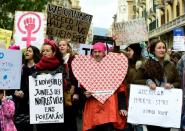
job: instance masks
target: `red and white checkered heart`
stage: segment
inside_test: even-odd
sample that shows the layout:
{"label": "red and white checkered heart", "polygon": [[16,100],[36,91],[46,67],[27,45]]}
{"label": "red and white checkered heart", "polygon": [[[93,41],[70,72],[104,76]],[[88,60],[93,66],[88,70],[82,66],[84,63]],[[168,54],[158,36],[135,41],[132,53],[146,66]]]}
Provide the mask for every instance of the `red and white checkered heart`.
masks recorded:
{"label": "red and white checkered heart", "polygon": [[78,54],[72,62],[72,69],[75,76],[82,86],[87,90],[93,92],[93,96],[102,103],[104,103],[117,89],[121,84],[123,81],[126,75],[128,67],[128,61],[126,57],[122,54],[119,54],[114,53],[107,55],[99,62],[95,61],[91,56],[79,55]]}

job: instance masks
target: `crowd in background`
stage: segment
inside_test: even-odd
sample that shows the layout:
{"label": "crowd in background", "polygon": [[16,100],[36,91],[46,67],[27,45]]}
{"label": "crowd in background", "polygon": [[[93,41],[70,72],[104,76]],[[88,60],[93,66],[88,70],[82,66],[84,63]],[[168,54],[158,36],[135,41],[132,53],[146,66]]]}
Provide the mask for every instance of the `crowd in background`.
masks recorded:
{"label": "crowd in background", "polygon": [[[151,90],[155,90],[158,87],[163,87],[170,90],[170,89],[175,88],[184,89],[185,85],[183,79],[185,75],[185,55],[181,52],[176,52],[172,51],[167,47],[166,43],[158,39],[153,39],[145,46],[139,43],[128,45],[123,51],[118,51],[128,57],[128,71],[125,79],[115,93],[103,104],[99,102],[93,97],[91,92],[85,90],[82,86],[80,88],[77,80],[73,74],[71,65],[76,53],[74,53],[69,41],[66,39],[62,39],[57,41],[46,38],[44,42],[41,50],[34,46],[27,47],[23,54],[23,60],[21,80],[21,86],[20,90],[7,91],[6,96],[12,95],[13,98],[3,97],[4,93],[1,89],[0,94],[1,105],[0,110],[0,127],[1,131],[31,131],[35,130],[34,125],[37,131],[77,131],[77,118],[82,112],[83,120],[81,124],[83,131],[143,131],[143,125],[134,125],[126,122],[128,107],[129,92],[130,84],[134,84],[147,85]],[[64,123],[44,124],[33,125],[29,123],[29,76],[37,77],[37,75],[44,74],[54,74],[62,72],[63,76],[64,104]],[[98,42],[93,45],[92,57],[98,62],[102,60],[108,53],[114,53],[114,51],[109,52],[109,50],[106,55],[106,46],[103,42]],[[169,131],[171,128],[158,127],[160,126],[147,125],[147,131]],[[181,126],[182,130],[185,129],[185,117],[183,110],[182,115],[182,122]],[[19,49],[17,46],[13,46],[9,49]]]}

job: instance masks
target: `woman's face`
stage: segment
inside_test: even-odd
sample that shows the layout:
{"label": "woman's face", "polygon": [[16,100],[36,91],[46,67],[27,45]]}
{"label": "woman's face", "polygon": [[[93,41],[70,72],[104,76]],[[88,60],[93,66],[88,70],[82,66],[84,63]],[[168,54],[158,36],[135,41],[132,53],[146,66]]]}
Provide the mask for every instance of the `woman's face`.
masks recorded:
{"label": "woman's face", "polygon": [[55,54],[55,52],[53,52],[52,47],[53,46],[47,45],[43,45],[42,50],[42,55],[46,57],[53,57]]}
{"label": "woman's face", "polygon": [[127,51],[127,55],[128,59],[132,59],[134,54],[134,50],[132,48],[128,47]]}
{"label": "woman's face", "polygon": [[164,57],[166,53],[166,48],[164,43],[163,42],[159,42],[158,44],[157,42],[154,53],[157,58],[159,59],[164,58]]}
{"label": "woman's face", "polygon": [[66,41],[62,40],[64,41],[60,41],[59,46],[60,51],[62,54],[66,54],[69,48]]}
{"label": "woman's face", "polygon": [[25,59],[28,60],[32,60],[33,59],[33,55],[34,55],[33,51],[31,47],[27,48],[27,49],[25,53]]}
{"label": "woman's face", "polygon": [[93,50],[92,55],[95,60],[99,62],[100,61],[104,58],[105,54],[105,52],[97,50]]}

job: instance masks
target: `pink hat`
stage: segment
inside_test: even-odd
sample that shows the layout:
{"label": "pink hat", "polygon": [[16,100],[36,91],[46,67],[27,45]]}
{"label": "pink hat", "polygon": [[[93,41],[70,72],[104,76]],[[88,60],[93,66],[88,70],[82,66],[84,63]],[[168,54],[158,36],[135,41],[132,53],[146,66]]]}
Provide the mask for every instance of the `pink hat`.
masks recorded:
{"label": "pink hat", "polygon": [[93,45],[93,50],[96,50],[104,52],[106,51],[106,47],[104,43],[100,42],[98,42]]}
{"label": "pink hat", "polygon": [[57,51],[57,47],[55,41],[53,40],[51,40],[47,38],[44,39],[44,44],[47,44],[51,46],[54,50],[55,51]]}
{"label": "pink hat", "polygon": [[16,50],[20,50],[20,46],[15,45],[11,45],[10,47],[9,45],[9,49]]}

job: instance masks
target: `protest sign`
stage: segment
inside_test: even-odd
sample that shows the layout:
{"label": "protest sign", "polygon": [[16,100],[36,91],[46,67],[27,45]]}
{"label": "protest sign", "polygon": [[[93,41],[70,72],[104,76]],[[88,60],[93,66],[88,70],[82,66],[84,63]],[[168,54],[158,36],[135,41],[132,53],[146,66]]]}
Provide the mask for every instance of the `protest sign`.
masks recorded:
{"label": "protest sign", "polygon": [[12,31],[8,30],[7,30],[0,28],[0,43],[4,43],[6,48],[8,48],[10,45],[11,38],[12,34]]}
{"label": "protest sign", "polygon": [[90,55],[91,53],[92,45],[84,44],[80,44],[79,54],[82,55]]}
{"label": "protest sign", "polygon": [[131,21],[119,23],[115,23],[113,26],[113,36],[114,36],[116,41],[116,45],[119,46],[125,44],[129,44],[138,43],[144,41],[148,41],[148,36],[147,27],[144,19],[143,18],[141,19],[136,19]]}
{"label": "protest sign", "polygon": [[32,124],[51,123],[60,123],[64,122],[64,118],[63,99],[63,86],[62,73],[59,73],[53,76],[50,74],[38,75],[37,78],[33,78],[31,75],[29,78],[29,88],[30,106],[30,123]]}
{"label": "protest sign", "polygon": [[20,46],[21,49],[25,48],[31,45],[35,46],[39,48],[41,48],[41,47],[44,42],[45,35],[46,29],[46,16],[44,13],[38,12],[19,11],[18,11],[15,12],[14,31],[15,29],[14,36],[15,44]]}
{"label": "protest sign", "polygon": [[76,55],[74,60],[72,62],[72,70],[75,76],[81,85],[87,90],[91,92],[92,92],[92,96],[102,103],[105,103],[108,98],[117,90],[122,83],[126,75],[128,67],[128,61],[125,55],[122,54],[112,53],[107,55],[99,62],[95,61],[93,57],[89,55]]}
{"label": "protest sign", "polygon": [[151,90],[148,86],[140,85],[135,85],[131,84],[128,113],[128,117],[127,121],[130,123],[139,124],[153,125],[156,126],[167,127],[180,128],[181,115],[182,101],[182,90],[180,89],[165,89],[162,87],[157,87],[156,90]]}
{"label": "protest sign", "polygon": [[73,42],[81,43],[85,43],[86,39],[89,29],[92,19],[92,15],[87,14],[82,12],[57,6],[49,4],[47,10],[47,35],[54,36],[56,36],[60,38],[67,38],[71,40]]}
{"label": "protest sign", "polygon": [[180,28],[175,28],[173,31],[173,50],[178,51],[185,51],[185,43],[184,28],[182,27]]}
{"label": "protest sign", "polygon": [[0,89],[20,89],[21,74],[22,60],[22,52],[17,50],[0,49],[0,80]]}

